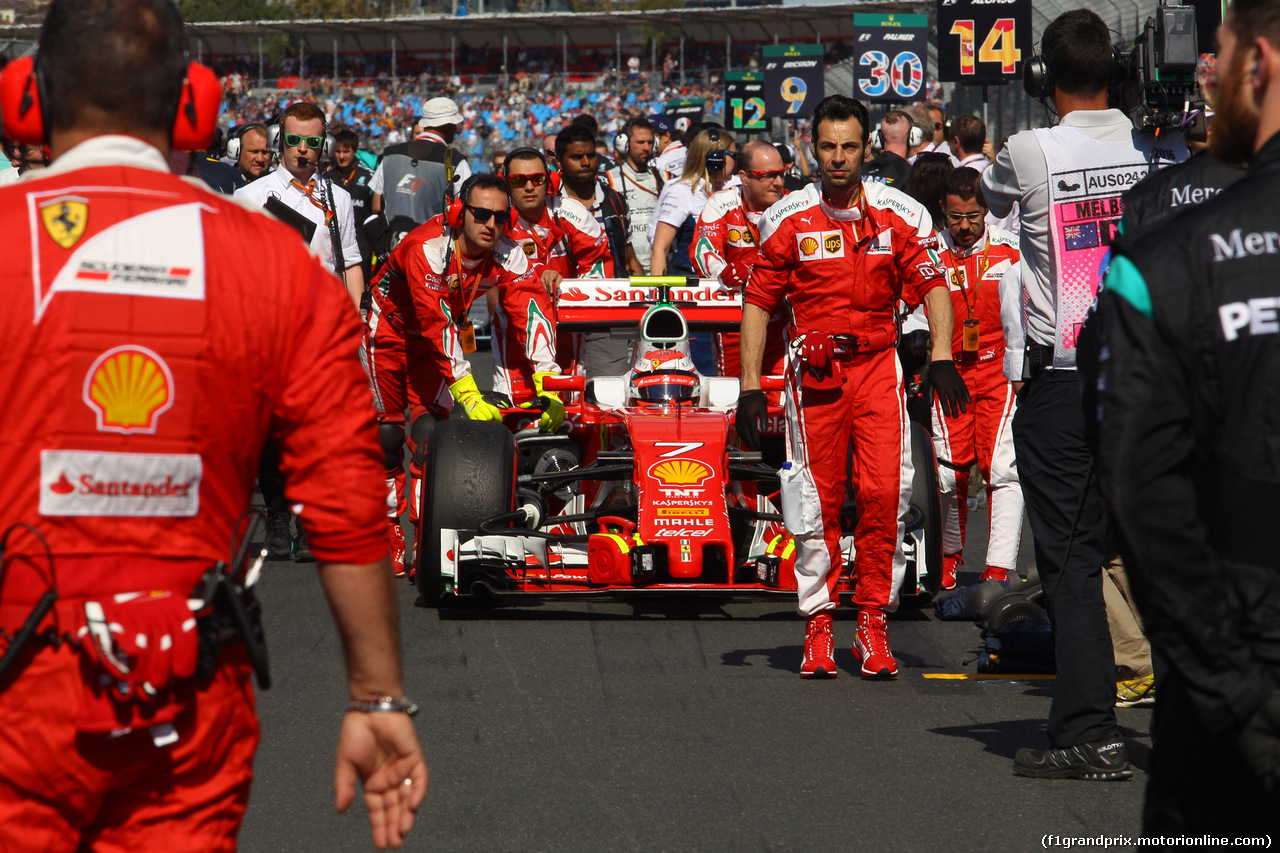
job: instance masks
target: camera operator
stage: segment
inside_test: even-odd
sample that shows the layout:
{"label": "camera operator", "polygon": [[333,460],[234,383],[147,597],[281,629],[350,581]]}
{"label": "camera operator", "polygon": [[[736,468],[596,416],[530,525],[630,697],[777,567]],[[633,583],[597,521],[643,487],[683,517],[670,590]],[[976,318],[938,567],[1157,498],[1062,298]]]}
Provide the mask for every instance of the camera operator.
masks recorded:
{"label": "camera operator", "polygon": [[[230,609],[224,562],[250,501],[257,450],[273,438],[283,451],[290,492],[312,532],[319,574],[345,649],[350,704],[342,722],[334,784],[338,809],[346,810],[360,778],[376,846],[400,846],[429,781],[402,690],[396,602],[380,523],[385,502],[367,387],[357,361],[358,317],[333,275],[280,222],[171,174],[165,158],[174,143],[201,148],[215,121],[220,89],[211,70],[188,62],[181,18],[169,0],[53,0],[44,21],[34,72],[24,82],[27,121],[5,127],[47,137],[56,161],[43,173],[0,191],[0,216],[10,251],[0,272],[0,327],[8,353],[0,377],[6,428],[0,462],[9,473],[0,486],[0,530],[10,531],[0,601],[0,648],[16,653],[0,680],[0,849],[12,853],[82,850],[233,850],[248,801],[260,731],[250,673],[266,664],[252,630],[238,630],[234,641],[208,629]],[[68,286],[83,263],[100,264],[110,275]],[[32,289],[31,256],[42,258],[42,287]],[[24,623],[36,630],[19,650],[10,645]],[[18,524],[40,529],[47,552]],[[201,578],[223,578],[212,598]],[[5,102],[6,120],[25,110]],[[27,220],[43,202],[51,215]],[[33,606],[53,600],[44,618]]]}
{"label": "camera operator", "polygon": [[1101,584],[1106,529],[1092,456],[1086,442],[1076,358],[1077,334],[1097,288],[1097,274],[1119,218],[1121,190],[1157,167],[1186,157],[1180,136],[1158,138],[1136,131],[1126,114],[1107,105],[1114,58],[1109,29],[1095,13],[1080,9],[1063,13],[1047,27],[1041,43],[1048,83],[1036,83],[1037,94],[1052,99],[1060,125],[1015,134],[983,176],[983,193],[994,215],[1006,216],[1016,202],[1021,210],[1020,254],[1026,269],[1023,276],[1025,345],[1022,378],[1013,430],[1018,468],[1054,634],[1057,678],[1048,722],[1049,750],[1021,749],[1015,758],[1015,774],[1040,778],[1122,779],[1131,776],[1125,744],[1115,717],[1116,673]]}
{"label": "camera operator", "polygon": [[1280,392],[1274,374],[1280,355],[1276,307],[1280,302],[1280,265],[1276,258],[1277,203],[1280,181],[1280,8],[1273,2],[1235,0],[1218,32],[1218,90],[1210,144],[1212,155],[1228,163],[1249,162],[1247,175],[1200,206],[1118,241],[1090,327],[1100,341],[1097,423],[1100,483],[1156,660],[1157,707],[1151,730],[1153,747],[1143,819],[1144,835],[1199,834],[1258,835],[1280,831],[1280,566],[1270,534],[1249,532],[1250,519],[1274,519],[1280,511],[1280,468],[1275,451]]}
{"label": "camera operator", "polygon": [[425,102],[412,140],[387,148],[369,183],[373,195],[372,212],[384,214],[388,224],[390,240],[384,251],[389,252],[403,235],[442,212],[448,200],[455,198],[457,189],[471,174],[471,169],[464,155],[453,146],[458,126],[465,121],[455,102],[449,98],[437,97]]}

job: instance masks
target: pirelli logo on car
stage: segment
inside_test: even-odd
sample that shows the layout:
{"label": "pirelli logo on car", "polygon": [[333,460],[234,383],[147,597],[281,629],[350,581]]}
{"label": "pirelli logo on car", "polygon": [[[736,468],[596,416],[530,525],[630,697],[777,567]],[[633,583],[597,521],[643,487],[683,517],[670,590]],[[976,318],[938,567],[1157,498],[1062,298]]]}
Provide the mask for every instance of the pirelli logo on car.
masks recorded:
{"label": "pirelli logo on car", "polygon": [[808,232],[801,232],[796,235],[798,253],[800,261],[810,261],[843,258],[845,255],[843,234],[837,230],[832,231]]}
{"label": "pirelli logo on car", "polygon": [[681,508],[660,508],[656,510],[657,517],[680,518],[691,518],[708,517],[710,514],[710,509],[703,507],[685,507]]}

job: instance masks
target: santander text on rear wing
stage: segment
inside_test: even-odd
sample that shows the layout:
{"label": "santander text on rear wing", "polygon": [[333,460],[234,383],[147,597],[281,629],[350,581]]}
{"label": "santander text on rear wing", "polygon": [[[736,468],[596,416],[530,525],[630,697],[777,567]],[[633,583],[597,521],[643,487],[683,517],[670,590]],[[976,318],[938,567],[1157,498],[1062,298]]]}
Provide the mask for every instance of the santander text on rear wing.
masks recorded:
{"label": "santander text on rear wing", "polygon": [[719,279],[675,276],[625,278],[623,279],[565,279],[560,285],[558,293],[557,324],[562,331],[598,331],[630,325],[638,325],[646,310],[659,301],[658,288],[663,285],[670,289],[670,298],[692,329],[712,331],[738,331],[742,315],[742,294],[723,285]]}

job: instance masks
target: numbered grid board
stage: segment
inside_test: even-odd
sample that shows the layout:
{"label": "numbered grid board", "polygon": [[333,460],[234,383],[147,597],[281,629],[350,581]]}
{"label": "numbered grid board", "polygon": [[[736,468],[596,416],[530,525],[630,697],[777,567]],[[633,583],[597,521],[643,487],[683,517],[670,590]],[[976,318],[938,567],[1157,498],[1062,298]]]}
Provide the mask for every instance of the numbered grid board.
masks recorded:
{"label": "numbered grid board", "polygon": [[764,84],[766,117],[795,118],[812,115],[817,104],[824,96],[824,66],[823,47],[819,44],[792,44],[788,45],[767,45],[762,49],[765,61]]}
{"label": "numbered grid board", "polygon": [[1032,55],[1032,0],[939,0],[937,9],[938,31],[938,79],[944,82],[979,83],[999,83],[1020,78],[1022,60]]}
{"label": "numbered grid board", "polygon": [[724,119],[724,126],[731,130],[758,131],[767,130],[764,74],[758,71],[736,72],[730,71],[725,74]]}
{"label": "numbered grid board", "polygon": [[855,49],[857,68],[854,97],[871,102],[907,102],[920,99],[924,84],[929,32],[927,15],[881,15],[856,13],[854,17]]}

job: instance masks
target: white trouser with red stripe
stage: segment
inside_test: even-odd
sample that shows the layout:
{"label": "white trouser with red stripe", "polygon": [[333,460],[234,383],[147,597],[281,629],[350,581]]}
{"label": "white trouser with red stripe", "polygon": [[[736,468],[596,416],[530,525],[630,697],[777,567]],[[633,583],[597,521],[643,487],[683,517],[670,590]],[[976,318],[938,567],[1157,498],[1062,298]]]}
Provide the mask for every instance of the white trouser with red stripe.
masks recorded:
{"label": "white trouser with red stripe", "polygon": [[933,441],[938,462],[943,524],[942,544],[944,554],[958,554],[963,551],[967,518],[967,502],[970,470],[976,462],[986,483],[990,520],[990,529],[985,565],[1012,571],[1016,569],[1023,519],[1023,499],[1016,466],[1012,432],[1016,401],[1012,386],[1003,376],[1001,358],[993,357],[984,362],[957,365],[972,398],[965,412],[954,418],[946,417],[935,399],[933,407]]}
{"label": "white trouser with red stripe", "polygon": [[914,472],[910,451],[910,437],[901,368],[893,347],[878,352],[858,355],[841,364],[845,382],[834,389],[799,388],[798,360],[793,353],[788,371],[787,412],[788,461],[782,472],[781,496],[786,527],[794,535],[797,551],[796,572],[800,614],[807,617],[839,607],[836,590],[843,564],[840,515],[851,484],[859,516],[854,534],[856,586],[853,603],[861,610],[895,611],[906,564],[902,546]]}

